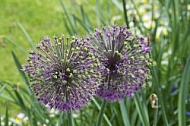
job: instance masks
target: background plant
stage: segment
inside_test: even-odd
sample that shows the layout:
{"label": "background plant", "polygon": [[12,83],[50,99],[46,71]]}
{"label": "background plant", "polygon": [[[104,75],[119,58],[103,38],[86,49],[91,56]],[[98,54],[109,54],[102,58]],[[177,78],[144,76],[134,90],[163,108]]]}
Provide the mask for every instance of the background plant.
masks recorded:
{"label": "background plant", "polygon": [[[111,25],[116,24],[121,25],[126,24],[127,27],[132,29],[137,34],[149,35],[152,48],[152,56],[155,62],[155,66],[151,69],[152,75],[151,82],[147,83],[147,88],[142,90],[134,99],[127,98],[123,101],[119,101],[111,104],[107,104],[102,125],[147,125],[180,125],[182,126],[190,124],[189,110],[190,98],[189,92],[190,62],[190,40],[189,36],[190,18],[189,1],[185,0],[162,0],[152,1],[144,0],[140,1],[126,0],[119,1],[115,0],[100,0],[92,1],[83,0],[79,1],[60,1],[63,10],[62,15],[63,19],[56,15],[54,18],[59,17],[58,23],[63,23],[63,33],[70,35],[76,34],[79,36],[85,35],[93,31],[96,27],[100,28],[106,25]],[[14,82],[8,82],[2,79],[0,83],[0,91],[1,99],[3,99],[0,116],[3,117],[1,124],[16,123],[11,121],[12,115],[14,118],[14,113],[9,114],[11,110],[10,108],[6,110],[5,104],[14,103],[17,109],[26,115],[29,119],[22,125],[39,125],[43,124],[52,125],[67,125],[68,118],[66,113],[54,112],[53,117],[52,116],[52,112],[43,107],[31,94],[29,87],[29,83],[26,77],[22,71],[20,71],[20,64],[23,63],[28,51],[25,48],[25,46],[32,48],[34,44],[38,42],[42,36],[50,33],[45,33],[43,29],[39,29],[42,31],[41,35],[34,36],[34,34],[30,32],[31,27],[26,27],[27,31],[21,23],[15,23],[18,31],[14,39],[7,33],[1,37],[3,42],[11,42],[17,49],[16,53],[12,53],[12,55],[23,81],[19,81],[21,86],[19,86]],[[82,111],[73,112],[73,118],[75,125],[94,125],[100,109],[101,100],[97,98],[94,98],[89,105],[85,107]],[[151,108],[149,99],[150,93],[156,93],[158,96],[158,103],[161,107],[157,109]],[[57,34],[61,34],[60,27],[53,31]],[[24,38],[17,39],[22,36],[25,36],[29,42],[27,45]],[[6,70],[1,70],[1,76],[5,71]],[[48,16],[43,18],[52,18]],[[51,26],[50,24],[43,27]],[[29,31],[31,36],[26,32]],[[21,34],[22,31],[25,34]],[[5,52],[2,51],[1,54]]]}

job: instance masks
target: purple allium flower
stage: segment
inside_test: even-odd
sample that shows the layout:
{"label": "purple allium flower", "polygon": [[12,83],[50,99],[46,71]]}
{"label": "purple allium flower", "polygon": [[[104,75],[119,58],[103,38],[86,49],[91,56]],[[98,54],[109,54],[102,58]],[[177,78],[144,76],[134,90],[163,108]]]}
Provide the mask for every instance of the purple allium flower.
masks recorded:
{"label": "purple allium flower", "polygon": [[114,27],[109,27],[103,28],[103,30],[102,31],[97,29],[95,31],[87,40],[91,42],[95,49],[95,51],[98,55],[99,56],[99,60],[104,67],[105,69],[101,70],[101,72],[103,77],[103,81],[99,87],[97,94],[99,96],[106,100],[111,101],[115,101],[121,99],[122,99],[126,96],[132,97],[134,94],[134,92],[139,92],[140,88],[146,85],[146,81],[148,77],[149,71],[148,65],[150,64],[149,53],[151,49],[148,44],[148,43],[145,39],[141,37],[137,37],[124,27],[112,26]]}
{"label": "purple allium flower", "polygon": [[87,42],[81,39],[72,39],[71,45],[68,45],[68,39],[60,38],[55,38],[53,44],[49,38],[44,38],[40,45],[37,48],[37,52],[31,52],[26,64],[23,66],[23,70],[27,73],[30,79],[31,84],[31,88],[37,97],[39,101],[41,101],[50,108],[56,108],[62,111],[65,111],[81,109],[93,95],[95,95],[97,88],[101,81],[101,76],[99,68],[100,64],[98,59],[95,58],[93,54],[94,50]]}

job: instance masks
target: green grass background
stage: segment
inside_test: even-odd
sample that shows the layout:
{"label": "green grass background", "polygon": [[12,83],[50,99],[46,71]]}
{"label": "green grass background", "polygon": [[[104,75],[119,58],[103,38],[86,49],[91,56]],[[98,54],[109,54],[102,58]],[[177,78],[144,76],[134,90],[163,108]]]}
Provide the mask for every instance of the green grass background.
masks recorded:
{"label": "green grass background", "polygon": [[15,46],[14,46],[4,39],[1,38],[4,36],[10,37],[13,40],[19,45],[28,51],[29,51],[30,46],[25,36],[22,31],[18,26],[16,22],[20,22],[24,27],[34,42],[34,43],[38,43],[40,42],[42,37],[47,35],[48,36],[52,37],[54,35],[65,34],[67,35],[66,29],[64,28],[63,19],[63,14],[62,16],[63,11],[59,1],[55,0],[56,1],[48,0],[44,1],[40,0],[36,0],[32,1],[28,0],[25,1],[21,0],[1,0],[0,7],[1,11],[0,12],[0,80],[9,81],[17,83],[20,83],[20,78],[15,65],[13,59],[11,55],[11,51],[15,51],[18,56],[21,63],[24,63],[26,58],[23,54],[18,51]]}

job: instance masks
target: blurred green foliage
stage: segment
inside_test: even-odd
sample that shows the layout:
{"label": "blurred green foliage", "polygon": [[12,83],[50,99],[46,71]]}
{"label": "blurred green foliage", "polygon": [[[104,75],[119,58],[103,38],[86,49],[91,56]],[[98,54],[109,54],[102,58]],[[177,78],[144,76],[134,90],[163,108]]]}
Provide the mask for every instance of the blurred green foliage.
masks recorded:
{"label": "blurred green foliage", "polygon": [[[0,95],[7,101],[15,103],[17,107],[22,108],[22,112],[29,117],[30,124],[35,125],[36,121],[38,122],[51,125],[57,123],[66,125],[68,119],[67,114],[58,113],[54,118],[50,117],[51,112],[47,110],[38,103],[32,95],[28,87],[27,77],[20,71],[22,82],[18,72],[16,72],[16,66],[20,70],[20,65],[25,62],[26,55],[19,51],[17,47],[13,46],[9,41],[11,39],[27,52],[29,48],[32,48],[26,35],[25,29],[32,39],[34,44],[39,43],[40,39],[45,35],[52,36],[55,34],[64,34],[69,36],[76,34],[79,36],[85,35],[93,31],[97,27],[116,24],[121,25],[127,24],[137,34],[148,35],[152,46],[152,56],[154,60],[154,65],[151,70],[152,76],[151,81],[147,83],[147,88],[143,89],[134,99],[125,98],[124,102],[118,102],[107,104],[103,121],[103,125],[107,125],[111,123],[113,125],[126,125],[128,124],[125,120],[129,120],[130,125],[167,125],[174,126],[178,125],[183,126],[190,124],[190,116],[185,113],[190,111],[190,96],[189,92],[190,76],[190,16],[190,1],[184,0],[160,0],[156,1],[148,0],[95,0],[90,1],[84,0],[76,0],[68,1],[64,0],[58,1],[49,1],[44,2],[39,0],[33,1],[25,1],[17,0],[13,1],[9,0],[2,0],[0,6],[1,7],[0,16],[1,21],[0,28],[0,61],[1,59],[0,70]],[[74,121],[76,125],[95,125],[100,108],[101,100],[96,97],[89,105],[79,112],[74,112]],[[161,107],[157,109],[151,109],[149,97],[151,93],[156,93],[158,97],[158,103]],[[10,90],[15,88],[17,83],[21,84],[20,90]],[[2,109],[5,115],[5,105]],[[11,55],[11,50],[16,53],[12,53],[14,60]],[[45,117],[49,122],[44,121]],[[6,36],[9,40],[2,37]],[[20,22],[21,26],[16,22]],[[7,83],[3,81],[11,81]],[[13,65],[15,60],[16,65]],[[12,111],[11,108],[8,112]]]}

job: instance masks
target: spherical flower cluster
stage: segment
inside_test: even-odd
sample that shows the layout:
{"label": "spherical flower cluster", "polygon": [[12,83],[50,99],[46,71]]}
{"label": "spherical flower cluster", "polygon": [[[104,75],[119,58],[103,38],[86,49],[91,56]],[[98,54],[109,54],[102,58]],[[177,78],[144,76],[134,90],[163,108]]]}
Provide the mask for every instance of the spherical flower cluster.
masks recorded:
{"label": "spherical flower cluster", "polygon": [[149,53],[151,49],[148,43],[145,39],[141,37],[137,37],[129,31],[123,26],[120,27],[116,26],[111,27],[107,27],[100,30],[96,29],[95,31],[87,40],[94,46],[95,52],[98,56],[99,60],[104,67],[100,72],[102,73],[103,80],[97,91],[97,95],[104,99],[112,102],[117,100],[122,99],[126,96],[133,97],[134,93],[139,91],[141,87],[145,86],[148,75],[149,70],[148,65],[150,64]]}
{"label": "spherical flower cluster", "polygon": [[101,81],[100,69],[100,65],[99,61],[95,58],[93,54],[94,50],[87,41],[81,39],[77,39],[73,38],[71,44],[68,44],[69,38],[65,39],[64,37],[60,38],[55,38],[53,44],[50,39],[46,37],[42,40],[41,44],[37,47],[37,51],[33,51],[31,52],[26,64],[23,66],[23,70],[27,73],[30,79],[31,84],[31,88],[36,96],[37,96],[38,100],[43,102],[47,106],[50,108],[56,108],[62,111],[66,111],[75,110],[82,108],[96,92],[97,88]]}

